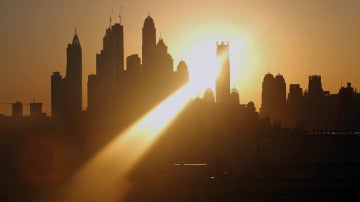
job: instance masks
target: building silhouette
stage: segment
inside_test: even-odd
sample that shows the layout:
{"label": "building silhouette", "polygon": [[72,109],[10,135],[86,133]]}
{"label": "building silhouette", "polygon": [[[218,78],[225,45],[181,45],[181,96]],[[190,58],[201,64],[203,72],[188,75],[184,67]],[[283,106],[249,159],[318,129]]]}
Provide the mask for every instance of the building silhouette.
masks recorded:
{"label": "building silhouette", "polygon": [[54,118],[59,118],[61,111],[61,89],[62,77],[60,73],[61,72],[53,72],[52,76],[51,77],[51,116]]}
{"label": "building silhouette", "polygon": [[173,68],[173,61],[172,57],[168,52],[168,48],[162,37],[156,44],[156,32],[154,20],[149,16],[145,18],[143,30],[142,59],[136,54],[132,54],[126,58],[126,69],[124,66],[124,59],[123,26],[117,23],[107,28],[103,40],[103,49],[96,56],[96,74],[89,75],[88,80],[88,111],[95,117],[116,117],[120,119],[129,119],[129,117],[135,117],[143,113],[162,100],[177,88],[188,81],[188,71],[185,61],[180,62],[176,71]]}
{"label": "building silhouette", "polygon": [[273,124],[277,124],[283,127],[310,130],[360,130],[360,96],[351,85],[351,83],[347,83],[347,87],[340,87],[338,94],[332,94],[328,91],[324,91],[322,87],[321,76],[319,75],[313,75],[309,76],[308,89],[303,92],[303,90],[299,84],[290,84],[289,89],[288,97],[285,96],[286,90],[285,91],[286,85],[284,77],[280,75],[274,76],[269,73],[265,75],[263,82],[262,95],[262,103],[260,111],[260,118],[269,118]]}
{"label": "building silhouette", "polygon": [[284,77],[280,74],[279,74],[274,77],[271,73],[267,73],[264,78],[262,84],[262,100],[260,112],[260,117],[265,118],[270,117],[272,122],[272,123],[276,123],[279,124],[284,117],[286,102],[286,85]]}
{"label": "building silhouette", "polygon": [[219,70],[216,80],[216,102],[219,103],[223,103],[227,104],[229,103],[230,95],[230,69],[229,48],[229,44],[224,42],[220,42],[222,43],[217,43],[217,54],[218,68],[219,66],[218,72]]}
{"label": "building silhouette", "polygon": [[155,58],[156,38],[156,30],[154,21],[149,15],[145,20],[143,25],[142,32],[142,61],[143,61],[142,65],[145,72],[149,71],[150,72],[154,72],[152,71],[155,67]]}
{"label": "building silhouette", "polygon": [[12,117],[16,118],[20,118],[23,117],[23,104],[21,102],[17,101],[18,102],[12,103]]}
{"label": "building silhouette", "polygon": [[178,65],[177,68],[176,75],[177,73],[176,77],[177,81],[176,79],[177,86],[181,86],[185,84],[189,81],[189,76],[188,67],[185,61],[181,60]]}
{"label": "building silhouette", "polygon": [[240,99],[239,92],[236,88],[232,88],[234,89],[231,89],[231,91],[229,99],[229,103],[235,105],[239,105],[240,103]]}
{"label": "building silhouette", "polygon": [[30,106],[30,118],[34,119],[39,118],[43,115],[42,111],[42,107],[43,103],[35,102],[33,102],[29,104]]}
{"label": "building silhouette", "polygon": [[70,121],[74,121],[79,119],[81,115],[82,109],[82,50],[79,38],[75,29],[75,33],[72,42],[68,46],[66,50],[67,54],[67,60],[66,73],[64,79],[59,72],[54,72],[51,77],[51,101],[52,117],[56,118],[60,118],[64,120]]}

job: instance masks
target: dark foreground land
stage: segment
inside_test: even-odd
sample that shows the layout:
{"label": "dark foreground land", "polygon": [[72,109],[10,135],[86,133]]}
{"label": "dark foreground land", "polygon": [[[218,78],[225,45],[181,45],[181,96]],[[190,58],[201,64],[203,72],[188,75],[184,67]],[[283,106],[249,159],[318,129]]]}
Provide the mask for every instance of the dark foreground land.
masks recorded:
{"label": "dark foreground land", "polygon": [[[274,127],[245,109],[231,110],[227,111],[213,106],[201,106],[194,104],[183,111],[171,126],[167,128],[150,149],[129,173],[129,188],[119,201],[319,201],[359,201],[360,175],[360,136],[353,132],[331,133],[310,133],[306,131],[291,130]],[[77,171],[102,148],[126,127],[125,123],[118,125],[93,119],[85,120],[78,124],[66,127],[62,124],[49,119],[30,122],[26,121],[21,123],[8,121],[6,125],[1,125],[0,148],[0,201],[38,201],[45,195],[49,195],[69,182]],[[57,194],[52,201],[64,201]],[[122,158],[115,160],[121,162]]]}

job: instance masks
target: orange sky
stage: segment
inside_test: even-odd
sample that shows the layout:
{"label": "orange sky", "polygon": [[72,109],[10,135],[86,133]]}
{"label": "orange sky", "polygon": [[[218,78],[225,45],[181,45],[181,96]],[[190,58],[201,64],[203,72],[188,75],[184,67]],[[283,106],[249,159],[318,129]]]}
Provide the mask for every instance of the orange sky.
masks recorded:
{"label": "orange sky", "polygon": [[[161,31],[163,37],[176,64],[183,58],[192,69],[199,65],[211,66],[211,60],[215,59],[216,41],[229,41],[231,49],[231,86],[239,89],[241,103],[246,103],[251,100],[255,101],[257,109],[260,105],[262,77],[270,70],[274,74],[281,72],[285,77],[286,83],[300,83],[306,90],[308,75],[317,74],[322,75],[324,89],[336,94],[341,84],[350,81],[356,88],[360,87],[359,75],[360,71],[360,14],[360,2],[355,0],[314,0],[310,1],[274,0],[221,0],[151,0],[134,0],[130,1],[118,0],[97,1],[93,0],[58,1],[54,0],[20,0],[16,1],[4,0],[0,2],[0,103],[19,101],[26,103],[33,99],[44,103],[44,111],[50,114],[50,76],[53,71],[60,71],[65,75],[66,61],[66,46],[71,41],[76,25],[83,51],[83,75],[84,109],[86,105],[86,91],[87,75],[95,72],[95,56],[102,48],[102,38],[109,23],[109,17],[113,8],[113,22],[117,22],[121,6],[124,5],[122,22],[125,33],[125,57],[135,53],[141,54],[141,28],[149,10],[155,21],[158,37]],[[10,113],[11,105],[1,104],[0,113]]]}

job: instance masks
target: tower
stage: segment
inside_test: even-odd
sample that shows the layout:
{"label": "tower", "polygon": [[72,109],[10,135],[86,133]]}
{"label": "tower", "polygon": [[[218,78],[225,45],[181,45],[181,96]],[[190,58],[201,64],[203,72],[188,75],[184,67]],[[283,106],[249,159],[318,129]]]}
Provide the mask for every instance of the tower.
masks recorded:
{"label": "tower", "polygon": [[229,103],[230,89],[230,70],[229,49],[229,45],[228,43],[220,42],[222,43],[217,43],[217,59],[219,68],[218,70],[218,74],[216,80],[216,102],[219,103]]}
{"label": "tower", "polygon": [[68,44],[67,51],[67,59],[66,76],[64,80],[65,84],[64,85],[64,95],[65,103],[64,101],[66,112],[64,113],[68,113],[72,115],[79,114],[82,110],[82,51],[79,39],[75,29],[75,34],[71,44]]}
{"label": "tower", "polygon": [[155,64],[155,57],[156,37],[156,30],[155,25],[153,19],[149,16],[145,19],[144,24],[142,30],[142,53],[143,67],[145,71],[151,70],[154,68]]}
{"label": "tower", "polygon": [[114,111],[115,105],[119,104],[119,94],[121,94],[126,84],[126,80],[124,78],[125,71],[124,64],[124,35],[123,26],[119,23],[115,23],[114,25],[110,25],[106,30],[103,39],[103,48],[99,54],[96,54],[96,75],[91,76],[88,86],[91,86],[88,90],[89,94],[93,97],[91,99],[92,101],[88,103],[89,108],[90,108],[102,111],[108,111],[106,110]]}
{"label": "tower", "polygon": [[51,114],[53,118],[59,118],[59,114],[61,109],[61,87],[62,77],[60,73],[61,72],[53,72],[53,73],[51,76]]}
{"label": "tower", "polygon": [[274,106],[274,102],[273,100],[274,94],[273,90],[275,85],[275,80],[274,76],[270,73],[267,73],[264,78],[262,84],[262,99],[260,111],[260,116],[264,118],[266,117],[270,117],[273,113],[272,113]]}
{"label": "tower", "polygon": [[321,80],[321,76],[319,75],[311,75],[310,77],[309,75],[308,91],[309,95],[314,96],[322,96],[323,94],[323,92]]}

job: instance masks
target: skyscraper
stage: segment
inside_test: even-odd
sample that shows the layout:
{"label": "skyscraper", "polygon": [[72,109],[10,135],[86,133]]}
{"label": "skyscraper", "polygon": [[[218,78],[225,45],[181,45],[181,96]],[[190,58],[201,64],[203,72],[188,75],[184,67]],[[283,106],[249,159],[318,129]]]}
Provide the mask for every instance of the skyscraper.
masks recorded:
{"label": "skyscraper", "polygon": [[82,50],[78,36],[75,29],[75,34],[71,44],[68,44],[67,51],[67,59],[66,76],[63,81],[64,82],[62,86],[63,91],[62,95],[64,100],[63,105],[64,103],[64,109],[67,117],[77,117],[81,113],[82,109]]}
{"label": "skyscraper", "polygon": [[272,109],[274,108],[274,103],[273,99],[274,95],[273,91],[275,84],[275,80],[274,76],[270,73],[267,73],[264,77],[262,84],[262,99],[260,111],[260,116],[264,118],[269,117],[270,117],[272,113]]}
{"label": "skyscraper", "polygon": [[51,78],[51,101],[52,117],[57,118],[61,118],[68,121],[72,121],[78,119],[82,111],[82,51],[79,39],[75,29],[75,33],[71,44],[69,44],[66,50],[67,56],[66,76],[62,79],[60,72],[54,72]]}
{"label": "skyscraper", "polygon": [[90,100],[91,100],[88,104],[88,108],[93,110],[100,111],[114,110],[114,105],[118,103],[120,95],[127,84],[124,76],[125,72],[124,63],[124,36],[123,27],[120,23],[116,23],[110,26],[106,29],[105,34],[103,38],[103,48],[98,55],[96,53],[96,75],[92,75],[89,79],[88,84],[88,93],[91,97]]}
{"label": "skyscraper", "polygon": [[153,19],[149,16],[145,19],[144,24],[142,30],[142,55],[143,67],[145,71],[150,71],[155,68],[155,57],[156,37],[156,30],[155,25]]}
{"label": "skyscraper", "polygon": [[60,73],[61,72],[53,72],[52,76],[51,77],[51,114],[53,118],[59,118],[59,116],[61,109],[61,87],[62,77]]}
{"label": "skyscraper", "polygon": [[323,94],[323,92],[321,80],[321,76],[319,75],[311,75],[310,77],[309,75],[308,92],[310,96],[322,96]]}
{"label": "skyscraper", "polygon": [[104,80],[105,80],[111,85],[115,85],[117,78],[124,70],[124,37],[123,26],[119,23],[115,23],[115,24],[107,28],[105,34],[103,38],[103,48],[100,53],[96,55],[96,74]]}
{"label": "skyscraper", "polygon": [[219,103],[229,103],[230,89],[230,68],[229,49],[229,45],[228,43],[221,42],[221,44],[217,43],[217,58],[219,67],[218,74],[216,80],[216,102]]}
{"label": "skyscraper", "polygon": [[260,112],[260,116],[264,118],[268,117],[271,118],[272,122],[277,122],[275,123],[281,124],[281,120],[283,119],[285,111],[286,99],[286,85],[284,77],[280,74],[279,74],[274,77],[271,73],[267,73],[269,74],[266,74],[263,80],[262,87],[262,100]]}

